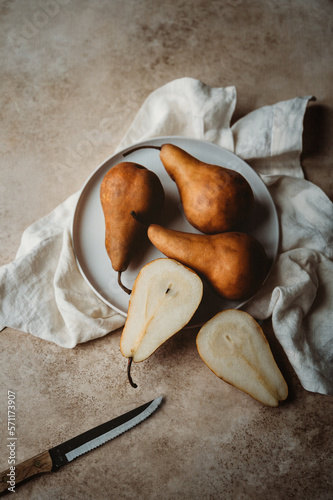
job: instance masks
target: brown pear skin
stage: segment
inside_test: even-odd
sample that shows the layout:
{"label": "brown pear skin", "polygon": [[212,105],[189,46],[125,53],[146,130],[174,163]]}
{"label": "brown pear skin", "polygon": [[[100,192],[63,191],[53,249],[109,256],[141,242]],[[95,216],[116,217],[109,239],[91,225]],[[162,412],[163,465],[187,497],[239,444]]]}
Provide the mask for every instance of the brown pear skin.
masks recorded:
{"label": "brown pear skin", "polygon": [[[112,268],[119,273],[119,283],[121,287],[120,274],[126,270],[135,252],[139,248],[146,233],[145,227],[131,216],[131,211],[135,211],[140,216],[140,220],[145,224],[156,222],[164,204],[164,191],[161,183],[157,175],[143,166],[132,162],[121,162],[110,169],[103,178],[100,189],[100,198],[105,220],[105,247],[112,264]],[[123,288],[129,293],[129,289]]]}
{"label": "brown pear skin", "polygon": [[207,280],[216,292],[225,299],[238,301],[248,299],[256,293],[266,277],[267,263],[266,253],[260,242],[250,235],[238,232],[228,232],[215,235],[193,234],[162,227],[157,224],[151,224],[148,229],[148,238],[155,247],[166,256],[174,259],[192,269]]}
{"label": "brown pear skin", "polygon": [[170,144],[162,144],[160,152],[160,158],[169,176],[176,182],[186,218],[193,227],[206,234],[214,234],[237,229],[246,221],[252,210],[254,203],[254,197],[251,187],[245,178],[238,172],[216,165],[210,165],[199,160],[177,146]]}

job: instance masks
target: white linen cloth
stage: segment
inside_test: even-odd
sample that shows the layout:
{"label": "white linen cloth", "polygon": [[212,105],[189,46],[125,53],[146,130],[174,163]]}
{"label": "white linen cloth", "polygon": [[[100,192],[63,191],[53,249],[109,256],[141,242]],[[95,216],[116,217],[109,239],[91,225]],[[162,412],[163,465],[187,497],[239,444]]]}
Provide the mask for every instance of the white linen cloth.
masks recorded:
{"label": "white linen cloth", "polygon": [[[270,276],[258,295],[244,308],[258,320],[271,317],[275,334],[284,349],[304,388],[310,391],[333,395],[332,331],[333,327],[333,254],[332,235],[333,205],[323,191],[305,179],[300,163],[304,114],[311,96],[299,97],[260,108],[239,119],[234,125],[230,124],[236,104],[236,89],[232,86],[225,88],[212,88],[195,79],[186,77],[172,81],[151,93],[143,104],[127,133],[117,150],[152,137],[168,135],[179,135],[208,140],[232,151],[247,161],[259,174],[267,185],[277,207],[281,229],[279,254]],[[122,326],[125,318],[103,303],[91,290],[78,270],[71,243],[70,230],[73,212],[79,193],[75,193],[50,213],[26,229],[14,261],[0,268],[0,328],[11,327],[68,348],[104,335]]]}

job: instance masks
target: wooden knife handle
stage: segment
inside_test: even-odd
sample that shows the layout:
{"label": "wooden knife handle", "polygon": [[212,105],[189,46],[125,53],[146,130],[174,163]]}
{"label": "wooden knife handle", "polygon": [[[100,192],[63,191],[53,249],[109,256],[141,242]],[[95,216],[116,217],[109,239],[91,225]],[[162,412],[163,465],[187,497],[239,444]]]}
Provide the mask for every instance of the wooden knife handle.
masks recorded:
{"label": "wooden knife handle", "polygon": [[0,473],[0,493],[5,491],[9,488],[15,487],[12,489],[8,491],[16,491],[16,485],[25,480],[31,477],[42,473],[46,473],[51,471],[53,466],[51,457],[49,451],[44,451],[44,452],[16,465],[11,470],[10,468],[5,471]]}

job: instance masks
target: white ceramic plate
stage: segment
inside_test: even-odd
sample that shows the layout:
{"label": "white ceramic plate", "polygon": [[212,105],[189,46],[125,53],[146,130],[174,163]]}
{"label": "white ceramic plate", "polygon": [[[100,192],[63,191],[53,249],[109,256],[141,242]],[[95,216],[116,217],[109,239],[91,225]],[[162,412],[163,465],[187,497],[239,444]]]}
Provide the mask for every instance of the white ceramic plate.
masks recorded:
{"label": "white ceramic plate", "polygon": [[[93,173],[82,188],[73,217],[72,238],[75,254],[80,271],[94,292],[108,305],[123,315],[127,315],[129,295],[120,288],[117,282],[117,273],[113,270],[105,249],[104,239],[105,235],[104,217],[101,206],[99,194],[101,182],[108,170],[121,161],[134,161],[155,172],[163,185],[165,193],[165,205],[163,225],[175,229],[190,232],[198,232],[188,222],[183,214],[177,187],[166,172],[159,158],[159,151],[155,149],[144,149],[126,154],[138,145],[146,146],[148,145],[159,146],[166,142],[175,144],[206,163],[217,164],[239,172],[245,177],[252,187],[255,199],[255,208],[248,223],[241,229],[257,238],[265,248],[269,261],[269,272],[277,255],[279,238],[279,228],[276,210],[272,199],[264,183],[249,165],[231,152],[211,143],[177,136],[150,139],[132,146],[114,155],[101,164]],[[200,325],[221,310],[229,308],[240,308],[245,302],[228,301],[215,295],[206,285],[202,302],[190,325]],[[154,259],[165,256],[148,243],[143,251],[139,253],[129,267],[122,275],[122,282],[131,289],[137,274],[144,265]]]}

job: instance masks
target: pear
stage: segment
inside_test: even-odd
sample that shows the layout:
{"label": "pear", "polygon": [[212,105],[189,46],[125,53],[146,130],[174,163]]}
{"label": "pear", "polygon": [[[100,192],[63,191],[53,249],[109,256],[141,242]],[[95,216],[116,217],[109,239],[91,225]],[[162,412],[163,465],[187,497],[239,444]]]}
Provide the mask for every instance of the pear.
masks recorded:
{"label": "pear", "polygon": [[242,175],[235,171],[221,166],[204,163],[180,148],[172,144],[162,144],[160,151],[160,158],[168,174],[176,183],[181,200],[185,216],[192,226],[201,232],[207,234],[214,234],[237,229],[246,221],[250,214],[254,204],[254,196],[250,185]]}
{"label": "pear", "polygon": [[145,265],[140,271],[135,280],[130,298],[128,312],[120,342],[120,348],[122,355],[128,359],[128,377],[132,386],[136,387],[130,375],[130,368],[132,361],[141,362],[153,354],[159,346],[185,326],[190,320],[201,302],[203,291],[203,283],[196,273],[174,260],[165,258],[158,258]]}
{"label": "pear", "polygon": [[148,224],[158,220],[157,218],[162,209],[164,202],[164,189],[157,175],[143,166],[132,162],[122,162],[111,168],[103,178],[100,189],[100,198],[105,220],[105,246],[113,268],[118,274],[119,285],[129,294],[132,292],[121,283],[121,273],[126,270],[133,257],[134,252],[138,252],[146,233],[145,228],[131,216],[130,212],[133,210],[140,215],[141,220]]}
{"label": "pear", "polygon": [[264,405],[275,407],[288,396],[288,386],[276,363],[267,340],[261,328],[252,316],[242,311],[229,309],[220,312],[207,322],[200,330],[197,336],[196,343],[199,354],[206,365],[220,378],[251,396]]}
{"label": "pear", "polygon": [[216,235],[209,235],[189,233],[166,228],[157,224],[153,224],[148,227],[147,235],[150,241],[158,250],[168,257],[176,260],[189,267],[205,278],[220,296],[229,300],[245,300],[255,294],[265,279],[267,266],[267,258],[265,250],[259,241],[246,233],[234,232],[221,233]]}

